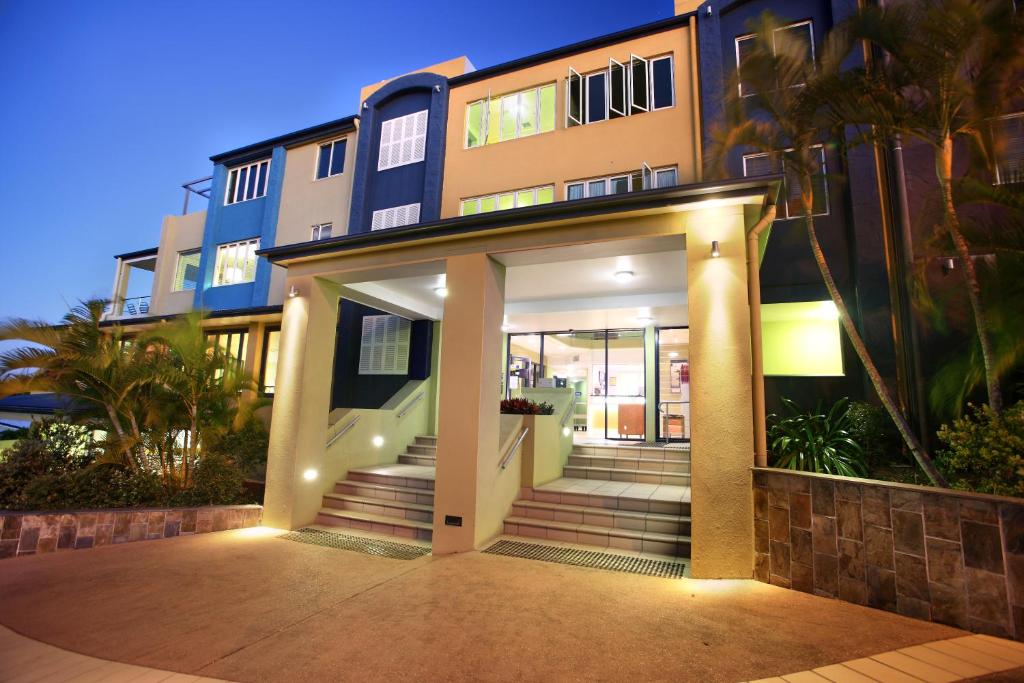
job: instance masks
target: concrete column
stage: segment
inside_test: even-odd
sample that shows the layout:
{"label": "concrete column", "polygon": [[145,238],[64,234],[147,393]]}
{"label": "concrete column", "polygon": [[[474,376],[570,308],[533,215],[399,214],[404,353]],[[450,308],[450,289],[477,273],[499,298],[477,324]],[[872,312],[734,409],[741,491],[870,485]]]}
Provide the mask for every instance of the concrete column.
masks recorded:
{"label": "concrete column", "polygon": [[[692,575],[696,578],[751,578],[753,563],[753,508],[750,467],[753,463],[754,446],[752,420],[751,355],[750,319],[747,292],[745,226],[741,207],[721,207],[687,214],[686,242],[688,305],[690,335],[692,474]],[[713,239],[719,241],[720,257],[711,257]]]}
{"label": "concrete column", "polygon": [[[298,296],[284,299],[278,368],[269,445],[266,489],[263,522],[267,526],[290,529],[311,522],[320,506],[326,484],[321,477],[326,449],[326,431],[330,400],[339,296],[339,286],[323,280],[305,277],[289,279],[286,283],[286,292],[294,285],[298,291]],[[317,474],[312,480],[305,477],[306,471]]]}
{"label": "concrete column", "polygon": [[[445,301],[440,356],[439,422],[433,542],[434,555],[468,551],[495,533],[493,518],[503,516],[502,504],[488,495],[499,476],[500,400],[501,361],[495,349],[500,347],[504,304],[504,267],[482,253],[447,258],[446,285],[449,293]],[[446,526],[445,516],[461,517],[461,526]]]}

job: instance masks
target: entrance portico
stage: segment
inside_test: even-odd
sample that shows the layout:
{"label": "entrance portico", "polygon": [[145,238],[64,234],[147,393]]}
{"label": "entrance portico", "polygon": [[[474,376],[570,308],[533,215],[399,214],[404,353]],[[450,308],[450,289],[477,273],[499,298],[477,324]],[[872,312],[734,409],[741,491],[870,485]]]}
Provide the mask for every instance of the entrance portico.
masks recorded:
{"label": "entrance portico", "polygon": [[[506,470],[499,466],[509,434],[503,434],[499,411],[506,360],[502,349],[507,255],[592,245],[613,249],[636,240],[674,237],[686,246],[679,269],[685,269],[691,392],[693,575],[703,577],[749,577],[753,550],[750,474],[754,450],[751,366],[751,331],[747,281],[747,231],[761,217],[768,196],[774,197],[775,182],[732,181],[724,184],[681,187],[455,219],[266,250],[273,263],[288,268],[288,290],[296,293],[285,304],[268,470],[266,524],[292,528],[311,522],[322,497],[346,465],[329,454],[324,436],[329,414],[330,372],[339,297],[368,297],[366,283],[444,275],[446,292],[440,328],[439,367],[431,368],[437,380],[437,464],[434,482],[433,551],[437,554],[473,550],[498,534],[520,490],[519,457]],[[383,310],[414,310],[414,301],[397,301]],[[377,291],[383,308],[386,299],[384,286]]]}

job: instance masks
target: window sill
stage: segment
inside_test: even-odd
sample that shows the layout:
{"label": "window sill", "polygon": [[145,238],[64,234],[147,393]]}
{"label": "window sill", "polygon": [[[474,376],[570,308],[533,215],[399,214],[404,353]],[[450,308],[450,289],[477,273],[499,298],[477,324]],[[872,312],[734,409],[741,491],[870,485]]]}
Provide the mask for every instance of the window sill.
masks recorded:
{"label": "window sill", "polygon": [[244,285],[253,284],[255,281],[255,279],[252,280],[239,282],[229,283],[211,284],[210,289],[219,289],[229,287]]}
{"label": "window sill", "polygon": [[256,201],[261,199],[265,199],[267,195],[263,195],[259,197],[254,197],[249,199],[241,200],[235,202],[229,203],[224,204],[225,207],[235,206],[249,202]]}
{"label": "window sill", "polygon": [[338,173],[330,175],[320,178],[314,177],[313,182],[318,182],[328,180],[335,178],[340,177],[344,175],[344,171]]}

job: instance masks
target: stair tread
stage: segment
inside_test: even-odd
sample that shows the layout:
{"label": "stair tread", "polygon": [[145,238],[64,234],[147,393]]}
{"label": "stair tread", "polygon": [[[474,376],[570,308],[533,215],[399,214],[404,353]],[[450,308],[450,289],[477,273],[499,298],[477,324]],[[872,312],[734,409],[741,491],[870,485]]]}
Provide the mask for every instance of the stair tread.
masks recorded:
{"label": "stair tread", "polygon": [[[354,473],[378,476],[431,480],[435,480],[435,468],[430,466],[411,465],[398,463],[398,464],[377,465],[358,468],[351,468],[348,473]],[[418,468],[415,470],[409,470],[405,468]]]}
{"label": "stair tread", "polygon": [[648,458],[628,456],[588,454],[589,453],[571,453],[570,457],[586,458],[598,461],[621,461],[641,463],[663,463],[667,461],[674,463],[683,463],[688,462],[688,459],[674,459]]}
{"label": "stair tread", "polygon": [[607,467],[601,467],[586,465],[567,465],[563,466],[567,469],[580,469],[613,472],[632,472],[670,476],[685,477],[689,478],[691,473],[676,472],[672,471],[656,470],[634,469]]}
{"label": "stair tread", "polygon": [[319,514],[324,515],[358,520],[392,526],[396,526],[409,527],[424,530],[432,530],[432,523],[413,520],[403,518],[358,511],[345,510],[334,508],[320,508]]}
{"label": "stair tread", "polygon": [[[354,486],[362,488],[371,488],[377,490],[383,490],[421,495],[434,495],[433,489],[426,489],[389,484],[381,484],[377,483],[346,479],[346,480],[335,481],[335,485],[345,485]],[[382,500],[374,498],[371,500]]]}
{"label": "stair tread", "polygon": [[[385,499],[332,492],[324,494],[324,498],[329,498],[337,500],[343,500],[386,507],[394,507],[425,512],[433,512],[433,506],[397,500]],[[418,489],[412,489],[412,491],[421,491]]]}
{"label": "stair tread", "polygon": [[693,519],[688,516],[676,515],[661,513],[633,511],[591,506],[584,506],[521,499],[514,501],[513,505],[541,509],[562,510],[572,512],[598,514],[611,514],[618,517],[637,519],[647,519],[655,521],[672,522],[689,522]]}
{"label": "stair tread", "polygon": [[605,535],[637,539],[678,543],[687,543],[691,541],[691,537],[683,535],[676,535],[659,532],[645,531],[581,524],[576,524],[554,520],[548,520],[526,517],[511,516],[506,518],[505,522],[520,525],[535,526],[582,532],[598,535]]}

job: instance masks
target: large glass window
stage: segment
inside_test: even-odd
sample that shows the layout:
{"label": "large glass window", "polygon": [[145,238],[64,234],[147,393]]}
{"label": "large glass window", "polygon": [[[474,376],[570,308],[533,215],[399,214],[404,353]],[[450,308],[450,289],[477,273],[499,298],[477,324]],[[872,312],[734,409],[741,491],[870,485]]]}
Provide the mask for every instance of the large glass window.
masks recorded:
{"label": "large glass window", "polygon": [[555,113],[555,84],[550,84],[500,96],[476,101],[467,105],[465,147],[470,148],[528,136],[553,130]]}
{"label": "large glass window", "polygon": [[648,60],[631,54],[629,60],[623,63],[611,58],[607,69],[581,76],[576,70],[570,67],[566,85],[566,126],[573,126],[597,122],[674,106],[673,58],[670,54]]}
{"label": "large glass window", "polygon": [[662,328],[657,331],[657,382],[658,398],[657,413],[659,438],[669,440],[684,440],[690,438],[690,380],[689,349],[689,330],[685,328]]}
{"label": "large glass window", "polygon": [[265,334],[263,357],[260,385],[262,394],[273,395],[276,390],[276,377],[280,345],[280,329],[268,329]]}
{"label": "large glass window", "polygon": [[493,211],[551,203],[554,199],[554,185],[541,186],[480,197],[470,198],[462,200],[460,207],[461,215],[471,215]]}
{"label": "large glass window", "polygon": [[[803,214],[800,184],[798,176],[786,162],[786,157],[793,150],[784,150],[782,154],[757,153],[743,156],[744,177],[784,173],[783,194],[785,201],[778,219],[800,218]],[[827,180],[827,168],[825,152],[823,145],[818,145],[811,149],[818,157],[818,170],[812,175],[813,201],[812,213],[816,216],[829,215],[829,202]]]}
{"label": "large glass window", "polygon": [[778,376],[840,376],[844,374],[842,356],[840,324],[837,310],[833,302],[829,301],[767,304],[762,305],[762,333],[764,374]]}
{"label": "large glass window", "polygon": [[[812,21],[803,21],[777,28],[774,32],[772,49],[774,53],[785,45],[790,45],[806,52],[806,59],[813,64],[815,57],[814,49],[813,26]],[[739,77],[738,87],[740,96],[745,97],[756,94],[752,84],[744,78],[744,62],[752,52],[755,43],[756,35],[748,34],[735,38],[735,49],[736,61]]]}
{"label": "large glass window", "polygon": [[251,282],[255,279],[257,257],[255,252],[259,249],[260,239],[255,238],[249,240],[221,245],[217,248],[213,286],[220,286]]}
{"label": "large glass window", "polygon": [[176,292],[185,291],[194,291],[198,284],[201,250],[196,249],[194,250],[183,251],[178,253],[174,280],[172,286],[172,291]]}
{"label": "large glass window", "polygon": [[229,171],[228,182],[225,197],[225,204],[232,204],[265,196],[267,190],[270,160],[266,159],[244,166],[234,168]]}
{"label": "large glass window", "polygon": [[341,139],[319,145],[316,179],[321,179],[343,173],[346,148],[346,139]]}
{"label": "large glass window", "polygon": [[652,171],[648,168],[614,176],[584,180],[566,182],[566,199],[570,200],[624,193],[636,191],[653,187],[669,187],[677,185],[677,171],[675,167],[665,167]]}
{"label": "large glass window", "polygon": [[241,364],[245,362],[248,345],[248,331],[244,330],[221,330],[208,332],[206,335],[207,340],[210,345],[218,348],[224,353]]}
{"label": "large glass window", "polygon": [[586,109],[587,113],[586,122],[591,123],[604,120],[608,118],[607,82],[608,74],[604,72],[587,75],[586,95],[587,103]]}
{"label": "large glass window", "polygon": [[330,238],[332,236],[333,224],[331,223],[321,223],[323,224],[312,225],[311,240],[316,241]]}
{"label": "large glass window", "polygon": [[1019,183],[1024,182],[1024,113],[1019,113],[997,119],[995,123],[995,131],[999,145],[996,163],[996,184],[1003,184]]}

